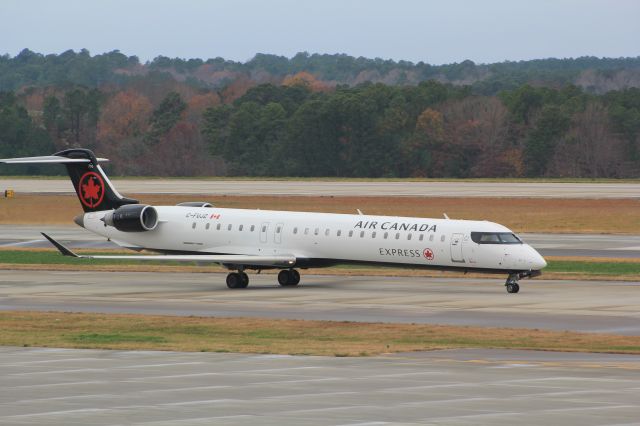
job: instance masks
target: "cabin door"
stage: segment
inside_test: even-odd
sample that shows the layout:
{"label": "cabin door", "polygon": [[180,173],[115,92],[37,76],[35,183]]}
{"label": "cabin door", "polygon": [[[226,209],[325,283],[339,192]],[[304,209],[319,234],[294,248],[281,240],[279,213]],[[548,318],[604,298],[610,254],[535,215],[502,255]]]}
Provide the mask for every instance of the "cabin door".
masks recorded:
{"label": "cabin door", "polygon": [[274,236],[274,241],[276,244],[280,244],[281,242],[281,238],[283,230],[284,225],[281,223],[277,223],[276,226]]}
{"label": "cabin door", "polygon": [[268,239],[268,235],[269,225],[271,225],[267,222],[265,222],[260,225],[260,242],[263,243],[267,243]]}
{"label": "cabin door", "polygon": [[463,250],[462,251],[463,239],[463,234],[459,233],[452,234],[450,246],[451,252],[451,261],[456,262],[464,263]]}

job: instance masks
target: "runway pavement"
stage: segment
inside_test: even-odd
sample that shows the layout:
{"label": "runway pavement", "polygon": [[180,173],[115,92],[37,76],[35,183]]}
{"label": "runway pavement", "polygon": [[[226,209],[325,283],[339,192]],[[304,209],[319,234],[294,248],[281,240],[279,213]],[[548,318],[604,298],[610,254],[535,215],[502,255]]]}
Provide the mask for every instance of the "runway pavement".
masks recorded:
{"label": "runway pavement", "polygon": [[640,335],[640,282],[582,282],[533,279],[521,281],[521,293],[508,295],[503,287],[504,276],[493,279],[338,276],[307,275],[302,271],[302,285],[296,288],[281,288],[276,282],[275,274],[251,274],[249,289],[232,291],[226,288],[224,274],[188,273],[137,273],[77,271],[31,271],[1,270],[0,275],[0,310],[21,310],[159,314],[188,316],[251,317],[398,323],[421,323],[543,329]]}
{"label": "runway pavement", "polygon": [[[521,234],[521,237],[539,251],[544,256],[569,256],[610,257],[614,258],[625,257],[630,258],[640,256],[640,236],[629,235],[577,234]],[[75,225],[64,226],[0,225],[0,247],[35,248],[51,247],[50,243],[41,236],[40,232],[45,232],[73,248],[85,248],[100,249],[117,248],[118,246]]]}
{"label": "runway pavement", "polygon": [[640,358],[633,356],[516,351],[463,350],[404,354],[367,358],[310,357],[232,354],[79,350],[23,348],[0,348],[0,424],[13,425],[201,425],[377,425],[386,424],[463,425],[589,425],[637,424],[639,409]]}
{"label": "runway pavement", "polygon": [[[161,193],[176,194],[231,195],[303,195],[326,196],[380,196],[447,197],[506,197],[551,198],[638,198],[640,193],[640,183],[547,183],[543,182],[533,183],[476,182],[392,181],[300,181],[290,180],[286,181],[179,179],[122,179],[114,178],[113,182],[118,191],[124,194],[156,194]],[[70,181],[66,178],[54,179],[32,179],[0,178],[0,191],[11,189],[21,193],[75,193]]]}

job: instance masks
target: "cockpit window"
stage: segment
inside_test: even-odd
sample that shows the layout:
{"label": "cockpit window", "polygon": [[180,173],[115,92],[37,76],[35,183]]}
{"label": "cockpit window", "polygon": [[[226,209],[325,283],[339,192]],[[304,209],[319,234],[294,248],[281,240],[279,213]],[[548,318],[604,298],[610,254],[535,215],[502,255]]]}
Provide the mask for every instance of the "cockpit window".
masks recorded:
{"label": "cockpit window", "polygon": [[522,242],[515,234],[511,233],[503,232],[499,233],[491,232],[471,232],[471,238],[475,243],[480,244],[522,244]]}

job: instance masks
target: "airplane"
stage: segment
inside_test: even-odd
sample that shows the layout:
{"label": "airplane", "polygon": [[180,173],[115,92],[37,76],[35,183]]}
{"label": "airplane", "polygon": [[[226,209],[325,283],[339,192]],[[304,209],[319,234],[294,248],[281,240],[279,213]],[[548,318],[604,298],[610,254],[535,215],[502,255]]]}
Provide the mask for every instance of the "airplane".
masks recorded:
{"label": "airplane", "polygon": [[65,164],[84,212],[74,218],[76,224],[123,247],[137,251],[144,250],[161,254],[145,255],[78,255],[47,234],[43,234],[63,255],[88,259],[133,259],[141,261],[189,261],[217,263],[230,270],[225,282],[230,289],[246,288],[249,283],[248,270],[281,269],[276,278],[281,286],[297,286],[300,282],[299,269],[316,268],[340,265],[380,265],[450,271],[477,272],[507,275],[505,286],[508,293],[519,293],[519,279],[539,276],[547,263],[541,255],[509,229],[499,224],[485,221],[443,219],[368,215],[299,212],[218,208],[207,202],[186,202],[171,206],[155,206],[143,204],[119,194],[99,164],[109,160],[97,157],[88,148],[65,149],[50,156],[0,159],[1,164]]}

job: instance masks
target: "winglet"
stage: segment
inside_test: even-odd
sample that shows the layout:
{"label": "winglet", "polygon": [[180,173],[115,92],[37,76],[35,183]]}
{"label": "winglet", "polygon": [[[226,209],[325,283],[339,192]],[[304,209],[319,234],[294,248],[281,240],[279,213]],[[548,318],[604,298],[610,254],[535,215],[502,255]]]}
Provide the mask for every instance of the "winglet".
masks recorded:
{"label": "winglet", "polygon": [[63,245],[55,240],[54,239],[43,232],[41,234],[60,251],[62,255],[66,256],[75,257],[77,258],[81,256],[79,256]]}

